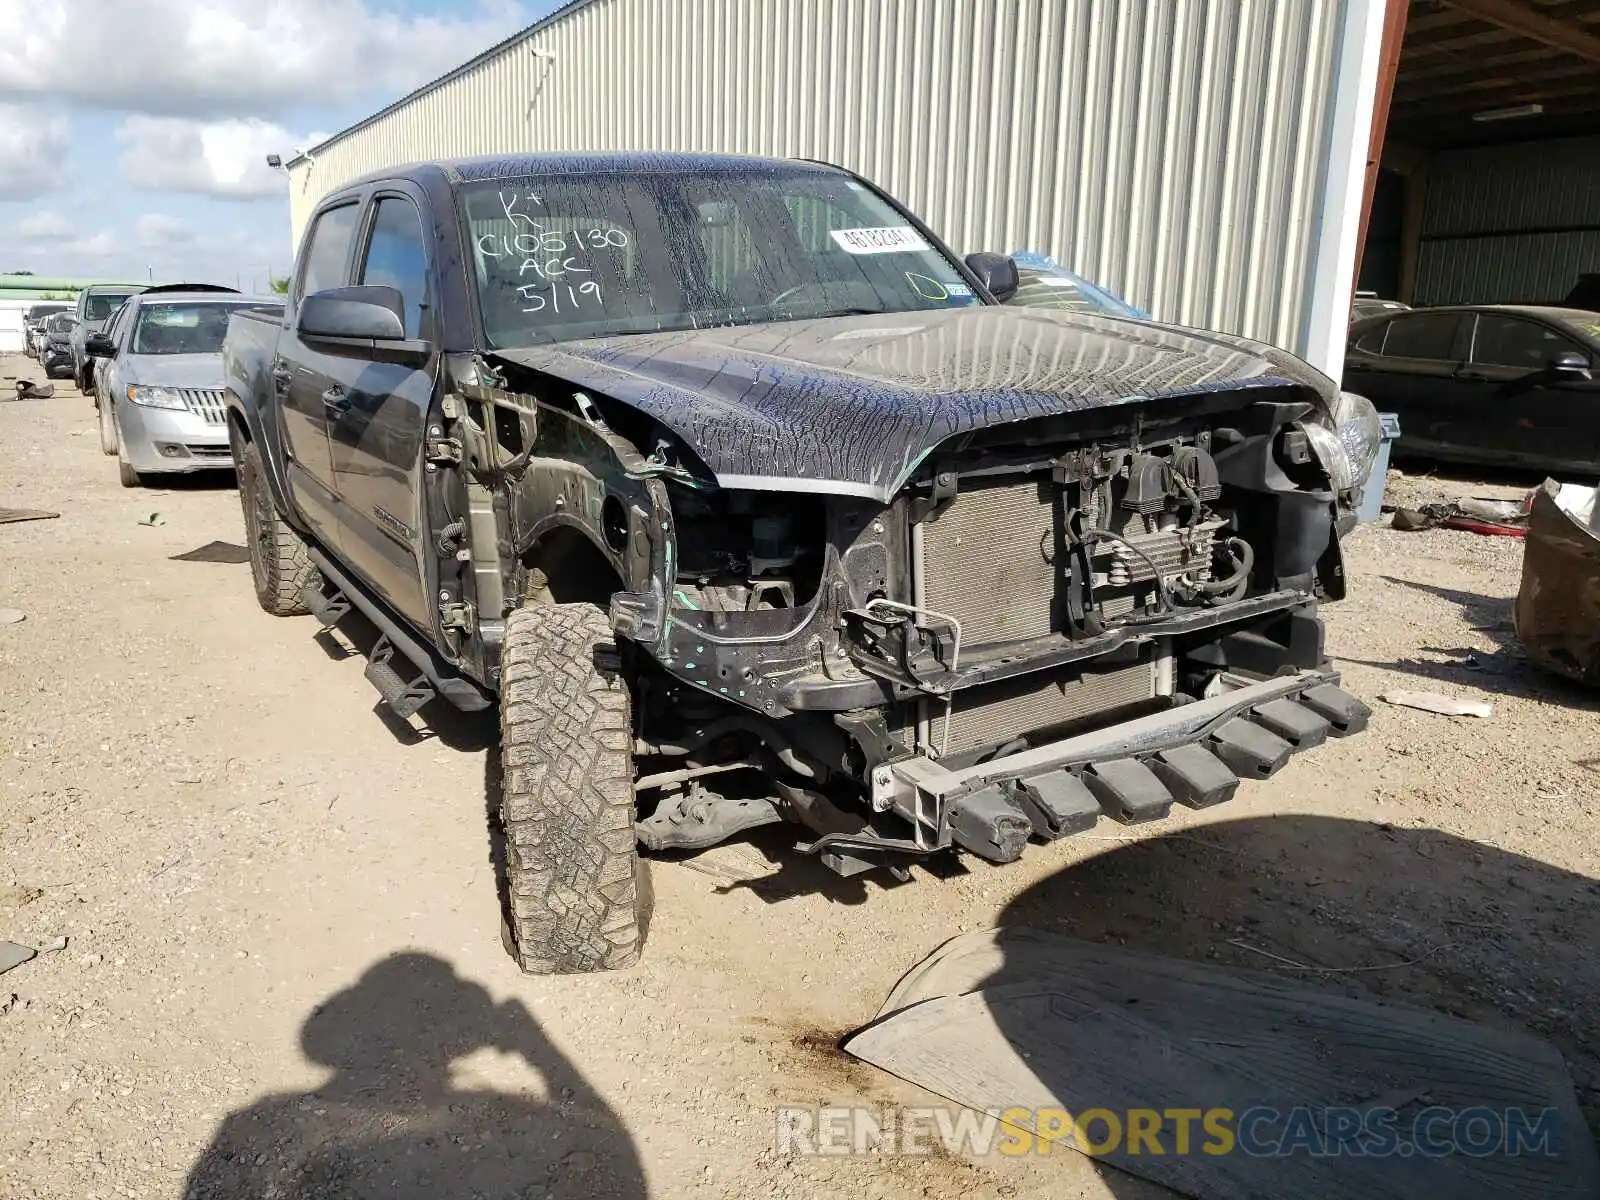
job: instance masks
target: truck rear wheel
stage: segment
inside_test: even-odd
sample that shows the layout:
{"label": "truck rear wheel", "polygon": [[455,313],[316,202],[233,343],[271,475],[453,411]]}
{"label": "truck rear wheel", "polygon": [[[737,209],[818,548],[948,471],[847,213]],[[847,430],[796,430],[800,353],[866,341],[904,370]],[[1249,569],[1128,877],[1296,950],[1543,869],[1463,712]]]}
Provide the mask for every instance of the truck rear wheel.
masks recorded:
{"label": "truck rear wheel", "polygon": [[268,613],[279,616],[300,615],[309,611],[301,597],[305,588],[317,581],[318,571],[309,558],[304,540],[284,521],[278,512],[266,478],[259,450],[254,442],[246,442],[239,452],[237,465],[238,487],[246,528],[252,576],[259,604]]}
{"label": "truck rear wheel", "polygon": [[520,607],[507,618],[503,643],[501,686],[502,822],[506,836],[511,947],[523,971],[533,974],[574,973],[624,968],[637,962],[643,938],[642,902],[646,893],[636,846],[631,704],[628,686],[619,673],[596,664],[596,651],[611,652],[615,638],[605,612],[588,603]]}

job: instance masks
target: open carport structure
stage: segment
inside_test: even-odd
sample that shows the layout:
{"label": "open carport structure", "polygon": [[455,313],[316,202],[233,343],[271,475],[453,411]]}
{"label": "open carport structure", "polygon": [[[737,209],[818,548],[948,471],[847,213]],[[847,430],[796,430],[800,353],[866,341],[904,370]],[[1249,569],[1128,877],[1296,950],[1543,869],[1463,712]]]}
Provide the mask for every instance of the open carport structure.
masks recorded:
{"label": "open carport structure", "polygon": [[1404,22],[1402,38],[1392,22],[1385,57],[1386,74],[1395,80],[1385,129],[1380,103],[1377,122],[1382,152],[1361,273],[1361,286],[1416,304],[1557,302],[1567,295],[1580,273],[1600,271],[1600,0],[1413,0],[1395,16]]}

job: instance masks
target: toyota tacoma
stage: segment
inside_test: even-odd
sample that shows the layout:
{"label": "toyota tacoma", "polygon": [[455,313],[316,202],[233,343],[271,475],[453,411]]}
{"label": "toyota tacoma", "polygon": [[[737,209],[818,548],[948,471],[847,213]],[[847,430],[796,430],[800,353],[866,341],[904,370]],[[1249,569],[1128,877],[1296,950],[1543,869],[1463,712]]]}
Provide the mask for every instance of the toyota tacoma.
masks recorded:
{"label": "toyota tacoma", "polygon": [[956,258],[917,217],[863,178],[820,163],[702,155],[547,155],[442,161],[384,171],[321,199],[304,237],[282,320],[237,311],[225,342],[229,419],[258,599],[271,614],[311,613],[328,626],[355,609],[380,631],[366,673],[393,710],[407,716],[435,697],[469,711],[499,704],[509,945],[528,972],[588,971],[631,964],[643,936],[638,851],[702,849],[762,823],[793,822],[803,852],[845,875],[959,851],[999,863],[1106,819],[1135,824],[1219,802],[1330,736],[1359,732],[1369,715],[1329,668],[1317,604],[1344,594],[1340,540],[1379,443],[1373,408],[1289,354],[1241,338],[1109,316],[1002,305],[1018,284],[1014,261],[998,254]]}

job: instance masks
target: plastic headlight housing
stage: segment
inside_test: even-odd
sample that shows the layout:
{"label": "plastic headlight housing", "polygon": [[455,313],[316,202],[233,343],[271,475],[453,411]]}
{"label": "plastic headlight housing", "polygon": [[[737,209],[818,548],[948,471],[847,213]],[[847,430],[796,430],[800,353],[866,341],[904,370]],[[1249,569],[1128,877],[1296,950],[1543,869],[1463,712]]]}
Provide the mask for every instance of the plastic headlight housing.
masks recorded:
{"label": "plastic headlight housing", "polygon": [[1303,427],[1319,461],[1327,472],[1334,490],[1340,492],[1361,488],[1367,481],[1380,448],[1381,427],[1375,407],[1365,398],[1350,392],[1340,392],[1327,418],[1306,422]]}
{"label": "plastic headlight housing", "polygon": [[188,405],[178,390],[170,387],[131,385],[127,389],[127,397],[132,403],[147,407],[171,410],[186,410]]}

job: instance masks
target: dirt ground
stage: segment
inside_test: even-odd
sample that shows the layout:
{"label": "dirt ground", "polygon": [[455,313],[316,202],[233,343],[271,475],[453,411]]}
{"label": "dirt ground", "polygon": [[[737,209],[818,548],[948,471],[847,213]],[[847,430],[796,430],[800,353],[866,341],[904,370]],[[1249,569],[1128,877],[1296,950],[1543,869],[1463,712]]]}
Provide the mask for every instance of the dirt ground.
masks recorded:
{"label": "dirt ground", "polygon": [[[501,949],[489,822],[493,722],[427,711],[409,725],[385,717],[345,636],[318,636],[311,618],[271,619],[255,606],[246,564],[178,559],[208,542],[243,543],[239,503],[227,477],[126,492],[98,446],[91,404],[64,382],[52,401],[0,401],[0,506],[58,510],[59,519],[0,525],[0,605],[27,615],[0,628],[0,940],[65,945],[0,976],[0,1198],[271,1196],[310,1161],[322,1195],[357,1195],[356,1179],[393,1178],[397,1194],[511,1196],[1149,1197],[1166,1194],[1072,1154],[1041,1160],[781,1156],[774,1149],[774,1110],[788,1103],[928,1104],[929,1096],[842,1057],[834,1041],[869,1018],[900,974],[953,934],[1002,922],[1037,923],[1085,937],[1243,966],[1539,1032],[1564,1049],[1589,1112],[1600,1110],[1600,698],[1542,675],[1522,659],[1509,624],[1521,543],[1462,532],[1362,529],[1346,543],[1351,599],[1327,608],[1330,644],[1350,688],[1377,709],[1366,735],[1323,746],[1221,808],[1134,830],[1104,822],[1089,836],[1031,849],[1019,865],[842,881],[785,854],[781,830],[692,858],[653,862],[655,913],[642,966],[610,977],[525,979]],[[1378,693],[1403,686],[1491,700],[1490,719],[1449,719],[1377,703]],[[16,356],[0,361],[0,396],[36,370]]]}

